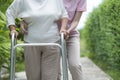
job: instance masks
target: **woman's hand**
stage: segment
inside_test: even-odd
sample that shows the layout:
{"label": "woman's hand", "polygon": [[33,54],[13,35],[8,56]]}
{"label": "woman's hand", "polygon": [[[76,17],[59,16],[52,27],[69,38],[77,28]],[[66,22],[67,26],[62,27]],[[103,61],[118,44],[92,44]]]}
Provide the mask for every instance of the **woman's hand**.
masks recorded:
{"label": "woman's hand", "polygon": [[60,32],[61,34],[63,32],[65,40],[66,39],[70,38],[69,37],[69,34],[66,29],[61,29]]}
{"label": "woman's hand", "polygon": [[23,35],[24,34],[28,34],[27,28],[28,28],[27,24],[23,19],[20,24],[20,29]]}
{"label": "woman's hand", "polygon": [[16,30],[16,29],[14,25],[10,25],[9,28],[10,32],[9,35],[11,39],[12,34],[15,33],[15,36],[17,39],[18,33]]}

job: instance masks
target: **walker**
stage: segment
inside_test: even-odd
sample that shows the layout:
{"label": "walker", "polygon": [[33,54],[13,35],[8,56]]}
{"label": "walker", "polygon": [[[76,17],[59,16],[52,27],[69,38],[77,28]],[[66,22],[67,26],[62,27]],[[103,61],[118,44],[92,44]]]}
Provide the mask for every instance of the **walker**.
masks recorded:
{"label": "walker", "polygon": [[61,45],[56,43],[26,43],[16,44],[16,42],[17,42],[15,37],[15,33],[13,33],[11,39],[11,53],[10,57],[11,55],[10,68],[10,80],[16,80],[15,77],[15,70],[16,56],[16,51],[17,47],[26,46],[54,46],[52,45],[57,46],[60,48],[62,57],[62,67],[63,79],[61,80],[68,80],[68,74],[67,65],[66,50],[65,44],[64,35],[62,32],[60,38],[61,36]]}

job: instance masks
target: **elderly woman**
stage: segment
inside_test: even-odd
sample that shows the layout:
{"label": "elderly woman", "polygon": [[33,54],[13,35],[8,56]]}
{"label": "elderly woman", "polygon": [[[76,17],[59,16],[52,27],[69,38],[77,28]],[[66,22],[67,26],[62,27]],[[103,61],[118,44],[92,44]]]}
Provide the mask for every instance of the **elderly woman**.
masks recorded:
{"label": "elderly woman", "polygon": [[[67,18],[68,16],[66,11],[63,5],[63,1],[61,0],[14,0],[13,2],[8,8],[6,12],[7,21],[7,25],[9,28],[10,29],[10,33],[16,33],[16,35],[17,35],[15,23],[15,18],[22,18],[27,24],[28,28],[28,32],[25,36],[24,34],[24,42],[29,43],[59,43],[59,38],[60,40],[59,33],[59,32],[56,21],[59,20],[61,20],[61,28],[60,32],[65,32],[66,28]],[[24,48],[25,62],[26,76],[27,74],[27,80],[57,80],[59,68],[59,64],[60,52],[59,48],[55,46],[43,46],[41,47],[37,46],[34,46],[30,47],[26,47]]]}

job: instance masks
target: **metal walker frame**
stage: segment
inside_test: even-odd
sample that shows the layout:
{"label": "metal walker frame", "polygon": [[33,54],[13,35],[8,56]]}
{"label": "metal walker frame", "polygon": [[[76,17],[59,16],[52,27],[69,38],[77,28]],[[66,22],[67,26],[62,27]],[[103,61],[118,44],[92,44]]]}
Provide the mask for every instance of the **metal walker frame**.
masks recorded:
{"label": "metal walker frame", "polygon": [[11,39],[11,53],[10,57],[11,55],[10,68],[10,80],[15,80],[15,70],[16,56],[16,51],[17,47],[26,46],[58,46],[60,48],[62,57],[62,66],[63,80],[68,80],[68,76],[67,63],[67,62],[66,47],[64,38],[64,34],[62,32],[61,34],[60,38],[61,36],[61,45],[56,43],[26,43],[16,44],[16,42],[17,42],[15,37],[15,33],[13,33]]}

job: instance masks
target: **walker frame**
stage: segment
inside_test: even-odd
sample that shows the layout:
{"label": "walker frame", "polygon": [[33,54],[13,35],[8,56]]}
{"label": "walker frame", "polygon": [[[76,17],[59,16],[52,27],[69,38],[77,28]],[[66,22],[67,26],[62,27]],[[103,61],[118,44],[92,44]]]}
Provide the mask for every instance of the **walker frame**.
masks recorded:
{"label": "walker frame", "polygon": [[59,47],[61,51],[62,61],[62,66],[63,80],[68,80],[68,76],[67,63],[66,47],[65,43],[66,44],[64,39],[64,35],[62,32],[60,36],[61,41],[61,45],[57,43],[25,43],[17,44],[17,41],[15,37],[15,33],[13,33],[11,37],[11,49],[10,54],[11,52],[10,56],[11,60],[10,61],[10,80],[15,80],[15,69],[16,57],[16,53],[17,47],[28,46],[58,46]]}

